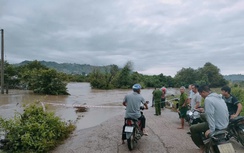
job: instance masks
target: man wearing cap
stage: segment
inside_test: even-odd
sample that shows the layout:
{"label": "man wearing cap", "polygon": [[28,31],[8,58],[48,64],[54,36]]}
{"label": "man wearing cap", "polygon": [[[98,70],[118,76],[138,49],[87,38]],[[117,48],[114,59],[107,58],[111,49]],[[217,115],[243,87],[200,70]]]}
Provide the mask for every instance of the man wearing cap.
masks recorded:
{"label": "man wearing cap", "polygon": [[[142,113],[141,115],[140,107],[142,103],[147,110],[148,108],[148,107],[147,103],[140,93],[141,91],[141,85],[139,84],[134,84],[132,88],[133,89],[133,93],[128,94],[124,97],[123,104],[126,108],[125,118],[134,118],[140,120],[142,125],[142,130],[144,134],[145,135],[147,136],[148,135],[145,131],[146,118],[145,117]],[[124,143],[124,139],[122,135],[122,143]]]}

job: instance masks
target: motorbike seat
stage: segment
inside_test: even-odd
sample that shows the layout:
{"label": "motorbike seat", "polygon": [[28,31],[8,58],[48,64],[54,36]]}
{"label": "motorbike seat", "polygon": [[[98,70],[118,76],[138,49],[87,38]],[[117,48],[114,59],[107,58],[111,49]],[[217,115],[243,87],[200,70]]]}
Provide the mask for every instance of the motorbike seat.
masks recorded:
{"label": "motorbike seat", "polygon": [[223,130],[217,130],[213,132],[212,136],[216,136],[219,135],[226,134],[227,130],[226,132],[226,129],[221,129]]}
{"label": "motorbike seat", "polygon": [[139,121],[137,120],[139,119],[131,118],[125,118],[125,120],[131,120],[135,122]]}
{"label": "motorbike seat", "polygon": [[242,120],[244,120],[244,116],[237,116],[236,118],[230,119],[229,123],[230,122],[231,123],[238,122]]}

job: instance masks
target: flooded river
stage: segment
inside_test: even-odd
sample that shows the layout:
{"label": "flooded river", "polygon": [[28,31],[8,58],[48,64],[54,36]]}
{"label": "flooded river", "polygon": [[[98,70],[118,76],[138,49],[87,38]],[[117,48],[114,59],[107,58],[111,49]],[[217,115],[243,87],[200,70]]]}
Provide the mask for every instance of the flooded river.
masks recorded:
{"label": "flooded river", "polygon": [[[67,86],[70,95],[64,96],[38,95],[34,94],[30,91],[26,90],[10,90],[8,94],[4,94],[0,95],[0,115],[5,118],[12,118],[15,112],[22,112],[22,105],[31,103],[35,101],[50,103],[54,103],[54,105],[46,104],[48,110],[53,111],[65,121],[71,120],[72,121],[76,121],[77,130],[78,130],[95,126],[109,119],[114,116],[124,113],[125,109],[122,105],[123,97],[128,93],[132,92],[132,90],[121,90],[117,89],[113,90],[103,90],[91,89],[90,84],[88,83],[69,83]],[[65,107],[67,106],[71,106],[74,105],[87,105],[91,106],[87,112],[76,113],[74,107]],[[143,89],[141,92],[145,99],[149,101],[151,106],[152,93],[153,89]],[[168,89],[166,94],[177,94],[178,91],[172,89]]]}

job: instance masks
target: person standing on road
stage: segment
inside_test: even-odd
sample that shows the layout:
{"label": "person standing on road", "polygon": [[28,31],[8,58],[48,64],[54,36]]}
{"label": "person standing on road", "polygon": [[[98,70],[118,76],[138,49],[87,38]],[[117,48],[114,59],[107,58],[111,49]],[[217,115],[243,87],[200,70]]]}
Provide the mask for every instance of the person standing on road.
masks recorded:
{"label": "person standing on road", "polygon": [[204,151],[204,144],[201,137],[201,133],[203,132],[205,133],[205,137],[208,137],[212,135],[215,130],[220,130],[225,129],[228,125],[229,124],[228,111],[227,107],[224,101],[220,95],[216,93],[212,93],[210,89],[207,85],[206,85],[199,87],[199,92],[201,96],[205,99],[204,104],[205,108],[204,108],[206,120],[208,122],[204,122],[192,125],[190,128],[191,133],[191,137],[194,143],[200,148],[203,153]]}
{"label": "person standing on road", "polygon": [[154,107],[155,103],[154,97],[154,93],[156,90],[156,88],[155,88],[152,93],[152,106],[150,107]]}
{"label": "person standing on road", "polygon": [[162,90],[161,103],[161,107],[163,110],[165,106],[166,94],[166,88],[164,86],[160,89]]}
{"label": "person standing on road", "polygon": [[180,129],[184,129],[184,120],[186,116],[187,108],[188,110],[187,105],[187,99],[188,101],[187,94],[185,92],[185,88],[183,85],[181,88],[180,86],[180,91],[181,93],[179,103],[179,108],[181,123],[181,127],[177,128]]}
{"label": "person standing on road", "polygon": [[198,91],[199,86],[197,85],[192,85],[192,90],[193,92],[190,105],[191,105],[191,109],[193,112],[194,109],[198,109],[199,106],[200,108],[201,104],[201,96]]}
{"label": "person standing on road", "polygon": [[190,84],[188,87],[189,92],[188,95],[188,104],[192,103],[191,102],[191,101],[193,94],[192,86],[194,85]]}
{"label": "person standing on road", "polygon": [[[146,119],[144,115],[142,113],[141,115],[140,107],[142,103],[147,110],[148,108],[148,107],[147,103],[140,93],[141,91],[141,85],[139,84],[134,84],[132,88],[133,89],[133,93],[128,94],[124,97],[123,104],[126,108],[125,118],[128,118],[137,119],[141,121],[143,134],[147,136],[148,135],[145,130]],[[126,139],[123,133],[122,132],[122,144],[124,144],[124,140]],[[124,132],[124,126],[123,128],[123,132]]]}
{"label": "person standing on road", "polygon": [[240,114],[242,110],[242,105],[238,100],[236,97],[231,94],[231,88],[227,86],[225,86],[221,88],[222,96],[222,97],[224,100],[227,106],[229,113],[229,119],[232,119],[240,115]]}
{"label": "person standing on road", "polygon": [[158,89],[157,89],[153,92],[153,95],[155,103],[155,114],[153,115],[159,116],[157,115],[161,115],[161,102],[162,90]]}

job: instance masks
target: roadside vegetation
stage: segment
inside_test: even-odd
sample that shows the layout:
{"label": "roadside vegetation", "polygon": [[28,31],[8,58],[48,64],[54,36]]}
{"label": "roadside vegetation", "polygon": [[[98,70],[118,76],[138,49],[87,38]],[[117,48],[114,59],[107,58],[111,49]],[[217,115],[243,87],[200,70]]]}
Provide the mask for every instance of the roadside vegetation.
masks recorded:
{"label": "roadside vegetation", "polygon": [[17,113],[13,119],[5,120],[7,119],[0,118],[0,124],[2,128],[7,129],[8,134],[7,135],[7,139],[8,141],[4,147],[4,151],[14,153],[24,153],[28,152],[29,153],[33,152],[38,153],[48,152],[58,145],[74,131],[75,127],[72,123],[67,123],[63,121],[58,117],[54,115],[54,112],[48,112],[44,111],[42,107],[35,104],[33,104],[25,107],[23,113]]}

